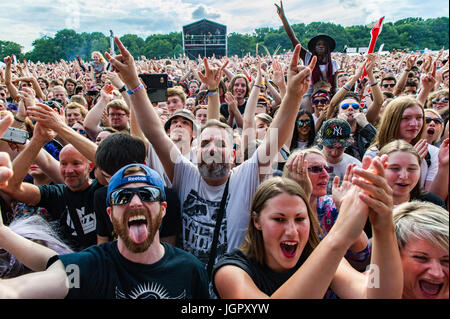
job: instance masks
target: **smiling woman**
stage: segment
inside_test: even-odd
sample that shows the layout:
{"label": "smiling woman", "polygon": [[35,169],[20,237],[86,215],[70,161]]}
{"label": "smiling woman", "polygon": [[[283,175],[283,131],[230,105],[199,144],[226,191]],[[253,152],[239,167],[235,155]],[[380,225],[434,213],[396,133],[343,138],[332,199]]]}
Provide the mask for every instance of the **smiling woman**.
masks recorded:
{"label": "smiling woman", "polygon": [[[343,203],[340,218],[325,238],[319,242],[320,227],[316,216],[310,206],[308,197],[303,189],[294,181],[286,178],[274,177],[263,182],[256,191],[251,207],[251,215],[244,243],[240,249],[236,249],[227,254],[217,262],[213,269],[212,280],[216,294],[222,298],[333,298],[337,295],[341,298],[358,298],[375,297],[381,290],[367,292],[366,277],[354,269],[342,258],[350,245],[360,234],[368,215],[360,214],[368,207],[357,199],[359,190],[355,187]],[[374,234],[375,245],[382,244],[388,253],[380,260],[371,260],[380,267],[381,276],[391,277],[381,285],[384,290],[390,284],[395,283],[389,291],[389,296],[383,294],[383,298],[400,297],[402,275],[398,273],[399,257],[393,234],[393,227],[382,228],[386,235],[392,230],[392,234],[379,241]],[[392,217],[388,208],[383,218],[388,224],[392,224]],[[371,192],[371,196],[380,199],[385,190],[379,189],[378,196]],[[387,273],[387,267],[393,271]],[[351,216],[350,212],[357,214]],[[391,238],[383,243],[387,238]]]}
{"label": "smiling woman", "polygon": [[396,229],[396,235],[401,256],[404,276],[404,281],[403,298],[412,299],[449,299],[449,212],[445,209],[430,203],[414,201],[397,206],[394,210],[393,216]]}

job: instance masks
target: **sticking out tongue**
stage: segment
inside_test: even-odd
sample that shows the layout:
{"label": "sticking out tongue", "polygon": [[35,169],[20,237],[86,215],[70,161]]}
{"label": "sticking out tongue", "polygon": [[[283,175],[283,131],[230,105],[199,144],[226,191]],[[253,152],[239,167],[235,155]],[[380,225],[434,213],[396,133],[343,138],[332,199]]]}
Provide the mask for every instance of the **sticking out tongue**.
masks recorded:
{"label": "sticking out tongue", "polygon": [[434,284],[424,281],[420,281],[420,286],[422,290],[425,294],[433,296],[438,294],[440,290],[441,286],[440,284]]}
{"label": "sticking out tongue", "polygon": [[147,227],[146,223],[132,223],[129,227],[129,234],[131,239],[137,244],[139,244],[145,241],[148,235]]}

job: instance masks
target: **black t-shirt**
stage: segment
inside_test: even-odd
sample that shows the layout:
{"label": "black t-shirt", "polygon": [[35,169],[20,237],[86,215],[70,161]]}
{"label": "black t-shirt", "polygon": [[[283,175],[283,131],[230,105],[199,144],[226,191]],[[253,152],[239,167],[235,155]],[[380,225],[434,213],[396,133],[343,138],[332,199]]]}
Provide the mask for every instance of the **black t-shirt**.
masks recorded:
{"label": "black t-shirt", "polygon": [[[228,104],[226,103],[222,103],[220,107],[220,112],[227,120],[229,116],[228,108]],[[238,105],[238,108],[241,114],[244,114],[245,109],[247,101],[246,99],[245,101],[242,105]]]}
{"label": "black t-shirt", "polygon": [[74,299],[82,298],[87,299],[95,298],[110,299],[209,299],[207,272],[200,261],[191,254],[166,243],[162,243],[165,250],[164,256],[154,264],[142,264],[133,262],[127,259],[119,252],[116,241],[90,247],[82,252],[63,255],[59,256],[65,267],[71,271],[67,273],[70,285],[68,294],[65,298]]}
{"label": "black t-shirt", "polygon": [[102,186],[97,180],[93,180],[90,186],[85,190],[76,192],[71,191],[65,184],[51,185],[43,185],[39,186],[41,196],[41,200],[36,206],[47,208],[48,213],[54,220],[58,220],[60,225],[59,231],[64,241],[70,245],[76,251],[81,250],[97,243],[96,230],[96,218],[94,208],[94,194],[97,189]]}
{"label": "black t-shirt", "polygon": [[[165,187],[166,200],[167,204],[166,214],[163,218],[160,230],[160,237],[177,236],[181,233],[181,212],[180,203],[176,193],[172,189]],[[104,237],[108,237],[110,241],[117,239],[117,235],[115,234],[111,220],[106,210],[107,185],[97,190],[94,195],[94,204],[97,220],[97,235]]]}
{"label": "black t-shirt", "polygon": [[442,207],[447,210],[445,203],[440,197],[435,194],[431,192],[423,192],[416,197],[411,199],[410,201],[415,200],[421,201],[430,202],[437,205]]}
{"label": "black t-shirt", "polygon": [[[244,270],[252,279],[258,288],[264,293],[270,296],[292,276],[304,262],[301,258],[295,267],[287,271],[281,272],[277,272],[271,269],[264,264],[262,265],[256,262],[256,260],[249,258],[239,249],[233,249],[230,253],[226,253],[215,265],[212,272],[212,282],[215,294],[219,296],[215,286],[214,277],[218,269],[226,265],[231,265],[236,266]],[[329,288],[325,297],[328,298],[336,298],[336,297]]]}

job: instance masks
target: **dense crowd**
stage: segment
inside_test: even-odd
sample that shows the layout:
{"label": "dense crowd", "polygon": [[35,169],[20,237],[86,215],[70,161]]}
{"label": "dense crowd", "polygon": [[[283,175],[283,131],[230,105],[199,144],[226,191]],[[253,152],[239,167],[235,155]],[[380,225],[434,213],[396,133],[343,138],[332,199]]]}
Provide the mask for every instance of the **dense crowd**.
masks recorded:
{"label": "dense crowd", "polygon": [[[0,249],[0,297],[25,298],[263,298],[448,298],[449,63],[447,50],[426,53],[350,54],[333,52],[336,41],[327,35],[316,35],[305,47],[300,44],[289,25],[281,5],[276,8],[294,49],[279,55],[246,56],[163,59],[133,58],[116,37],[117,54],[92,52],[92,61],[72,60],[45,64],[6,57],[0,73],[0,184],[1,206]],[[149,99],[153,91],[142,75],[148,74],[168,80],[161,102]],[[77,285],[64,284],[72,279],[68,267],[79,266]],[[378,276],[376,288],[367,282],[374,273]]]}

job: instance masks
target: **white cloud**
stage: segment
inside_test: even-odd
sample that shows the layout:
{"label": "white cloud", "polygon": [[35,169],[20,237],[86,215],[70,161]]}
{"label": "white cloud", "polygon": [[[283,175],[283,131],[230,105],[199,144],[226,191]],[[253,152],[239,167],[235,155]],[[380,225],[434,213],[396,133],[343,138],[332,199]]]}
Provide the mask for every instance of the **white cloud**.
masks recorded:
{"label": "white cloud", "polygon": [[[274,4],[280,2],[273,0],[245,1],[241,0],[216,1],[212,0],[111,0],[107,1],[93,0],[73,0],[69,1],[57,0],[24,0],[19,3],[9,2],[2,3],[2,12],[6,13],[0,19],[0,40],[14,41],[24,46],[25,51],[30,50],[32,41],[43,35],[51,36],[60,29],[71,28],[78,32],[103,32],[106,36],[111,28],[119,36],[128,33],[136,34],[144,38],[151,34],[177,32],[181,31],[182,27],[204,17],[227,26],[228,32],[251,33],[257,28],[266,26],[276,28],[281,26]],[[449,6],[446,0],[425,1],[421,0],[379,0],[375,1],[355,0],[284,0],[283,4],[289,23],[310,23],[315,21],[330,22],[346,26],[370,23],[385,15],[385,23],[408,17],[418,17],[429,18],[449,15]]]}

